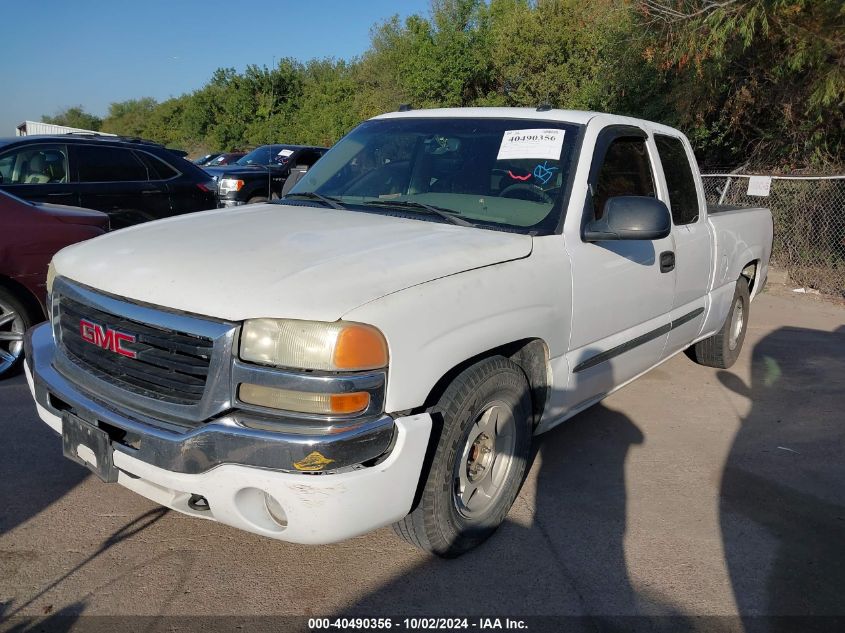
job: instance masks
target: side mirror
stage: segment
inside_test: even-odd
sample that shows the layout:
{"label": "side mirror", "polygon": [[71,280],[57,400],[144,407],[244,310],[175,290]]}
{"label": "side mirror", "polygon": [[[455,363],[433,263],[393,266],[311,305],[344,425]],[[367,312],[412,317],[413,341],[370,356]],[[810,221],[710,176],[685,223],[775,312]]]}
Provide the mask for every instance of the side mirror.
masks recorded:
{"label": "side mirror", "polygon": [[667,237],[671,230],[671,221],[669,211],[665,204],[655,198],[636,196],[616,196],[607,200],[602,218],[591,222],[585,227],[584,240],[590,242],[613,240],[653,240]]}

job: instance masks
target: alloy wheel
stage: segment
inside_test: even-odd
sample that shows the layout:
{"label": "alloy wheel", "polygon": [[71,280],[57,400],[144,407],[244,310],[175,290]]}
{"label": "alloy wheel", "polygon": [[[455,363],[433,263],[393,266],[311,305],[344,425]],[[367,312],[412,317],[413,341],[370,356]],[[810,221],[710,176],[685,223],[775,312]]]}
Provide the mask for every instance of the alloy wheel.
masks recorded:
{"label": "alloy wheel", "polygon": [[24,315],[19,312],[12,305],[0,298],[0,374],[4,373],[14,366],[23,353],[24,347],[24,334],[26,327]]}

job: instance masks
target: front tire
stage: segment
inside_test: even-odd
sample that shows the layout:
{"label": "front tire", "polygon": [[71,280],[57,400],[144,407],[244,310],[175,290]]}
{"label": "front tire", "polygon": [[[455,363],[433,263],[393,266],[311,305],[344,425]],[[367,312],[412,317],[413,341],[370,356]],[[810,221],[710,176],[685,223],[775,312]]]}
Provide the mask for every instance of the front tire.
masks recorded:
{"label": "front tire", "polygon": [[419,502],[413,511],[394,526],[395,531],[411,544],[442,557],[456,557],[477,546],[491,536],[505,518],[519,491],[528,462],[532,433],[532,411],[529,386],[523,371],[510,360],[500,356],[483,360],[466,369],[452,381],[434,408],[433,415],[442,420],[442,427]]}
{"label": "front tire", "polygon": [[12,375],[19,369],[24,353],[23,346],[24,332],[34,324],[32,316],[26,306],[14,295],[5,288],[0,287],[0,377]]}
{"label": "front tire", "polygon": [[722,327],[716,334],[693,345],[685,351],[689,357],[697,363],[706,366],[724,369],[730,368],[735,362],[740,354],[746,333],[750,309],[750,295],[747,281],[745,277],[741,277],[737,280],[734,295],[729,312]]}

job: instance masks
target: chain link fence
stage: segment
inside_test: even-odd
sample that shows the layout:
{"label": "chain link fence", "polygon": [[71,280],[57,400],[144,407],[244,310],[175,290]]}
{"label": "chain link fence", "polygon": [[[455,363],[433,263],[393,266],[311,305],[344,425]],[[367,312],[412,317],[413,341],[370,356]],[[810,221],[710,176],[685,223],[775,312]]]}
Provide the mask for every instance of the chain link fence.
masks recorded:
{"label": "chain link fence", "polygon": [[745,206],[765,206],[770,208],[774,218],[774,238],[772,264],[787,271],[792,283],[838,296],[845,296],[845,176],[820,177],[784,176],[756,176],[732,174],[702,174],[707,203]]}

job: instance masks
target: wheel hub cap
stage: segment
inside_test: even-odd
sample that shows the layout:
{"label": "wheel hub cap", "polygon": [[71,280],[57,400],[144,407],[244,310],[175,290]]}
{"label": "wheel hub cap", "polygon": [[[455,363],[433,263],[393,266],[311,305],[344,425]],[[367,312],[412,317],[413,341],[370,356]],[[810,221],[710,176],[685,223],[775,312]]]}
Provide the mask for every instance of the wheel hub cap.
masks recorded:
{"label": "wheel hub cap", "polygon": [[471,448],[467,462],[467,476],[470,482],[474,483],[482,479],[488,467],[493,460],[494,456],[494,444],[490,437],[483,433],[476,438]]}
{"label": "wheel hub cap", "polygon": [[473,518],[482,515],[490,509],[500,497],[511,472],[516,444],[516,433],[514,417],[510,406],[502,402],[495,402],[486,406],[470,428],[465,438],[463,447],[456,460],[454,476],[453,499],[456,508],[464,517]]}

